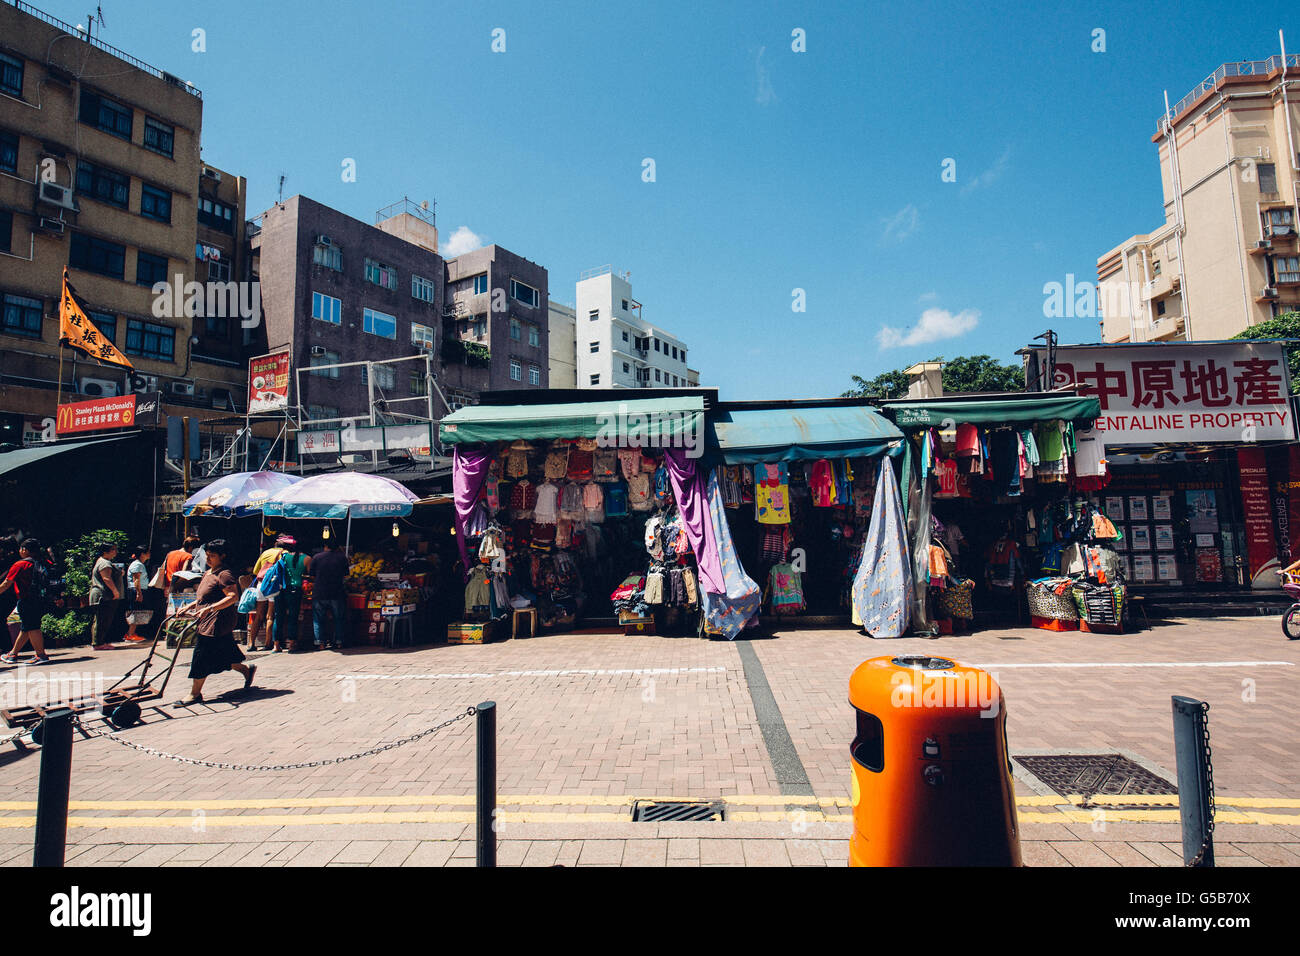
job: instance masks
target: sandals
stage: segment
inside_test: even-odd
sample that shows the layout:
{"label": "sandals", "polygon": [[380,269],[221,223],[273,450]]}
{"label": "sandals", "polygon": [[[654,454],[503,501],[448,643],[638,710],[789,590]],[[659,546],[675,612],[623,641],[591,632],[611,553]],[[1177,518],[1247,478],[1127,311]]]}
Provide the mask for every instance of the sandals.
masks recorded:
{"label": "sandals", "polygon": [[255,665],[249,665],[247,673],[245,677],[244,689],[247,690],[252,686],[257,668]]}
{"label": "sandals", "polygon": [[203,699],[201,695],[191,696],[181,700],[176,701],[172,706],[178,708],[183,708],[203,703]]}

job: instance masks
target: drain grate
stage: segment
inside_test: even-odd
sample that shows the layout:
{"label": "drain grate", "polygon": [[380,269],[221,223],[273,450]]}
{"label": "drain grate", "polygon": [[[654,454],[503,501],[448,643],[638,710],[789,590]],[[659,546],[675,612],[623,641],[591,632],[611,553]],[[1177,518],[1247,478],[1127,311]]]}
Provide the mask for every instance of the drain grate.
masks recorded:
{"label": "drain grate", "polygon": [[719,801],[666,801],[662,802],[637,800],[633,803],[632,820],[636,822],[694,822],[723,821],[725,817],[725,805]]}
{"label": "drain grate", "polygon": [[1079,795],[1087,798],[1097,795],[1117,796],[1132,795],[1177,795],[1177,789],[1174,784],[1120,754],[1051,754],[1051,755],[1017,756],[1013,759],[1061,796]]}

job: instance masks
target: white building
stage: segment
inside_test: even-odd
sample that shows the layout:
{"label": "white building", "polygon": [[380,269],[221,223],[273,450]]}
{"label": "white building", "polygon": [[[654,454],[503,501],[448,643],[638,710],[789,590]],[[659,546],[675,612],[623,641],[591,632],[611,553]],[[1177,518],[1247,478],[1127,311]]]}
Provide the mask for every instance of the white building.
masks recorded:
{"label": "white building", "polygon": [[576,346],[577,388],[643,388],[686,387],[691,376],[698,382],[698,375],[687,368],[687,345],[676,337],[642,319],[642,305],[632,297],[632,287],[626,277],[614,274],[609,266],[581,273],[576,289]]}
{"label": "white building", "polygon": [[575,339],[576,313],[574,308],[549,299],[549,354],[549,388],[576,388],[576,356]]}

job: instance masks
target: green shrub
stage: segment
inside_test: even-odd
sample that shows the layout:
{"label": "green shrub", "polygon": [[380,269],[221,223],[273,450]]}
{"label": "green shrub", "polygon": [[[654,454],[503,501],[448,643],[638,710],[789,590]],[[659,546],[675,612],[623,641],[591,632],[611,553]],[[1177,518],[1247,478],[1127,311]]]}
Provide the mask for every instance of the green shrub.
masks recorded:
{"label": "green shrub", "polygon": [[122,553],[130,548],[130,540],[125,532],[108,529],[99,529],[82,536],[74,542],[70,539],[63,542],[61,546],[65,564],[64,581],[64,595],[69,604],[75,604],[88,596],[90,588],[90,577],[100,544],[115,544]]}
{"label": "green shrub", "polygon": [[91,618],[85,611],[67,611],[62,617],[52,614],[47,614],[42,618],[41,629],[47,643],[62,646],[71,646],[89,643],[91,636]]}

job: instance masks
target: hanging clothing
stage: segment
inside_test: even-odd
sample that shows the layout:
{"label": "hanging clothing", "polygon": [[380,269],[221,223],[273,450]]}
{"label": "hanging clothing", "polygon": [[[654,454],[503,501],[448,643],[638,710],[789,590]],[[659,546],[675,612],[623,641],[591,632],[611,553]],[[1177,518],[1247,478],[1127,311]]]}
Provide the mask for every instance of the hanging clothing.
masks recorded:
{"label": "hanging clothing", "polygon": [[617,455],[624,478],[629,479],[639,474],[641,469],[641,452],[637,449],[619,449]]}
{"label": "hanging clothing", "polygon": [[1041,462],[1045,464],[1049,464],[1061,460],[1064,454],[1064,444],[1062,436],[1060,421],[1040,422],[1035,429],[1035,437]]}
{"label": "hanging clothing", "polygon": [[509,507],[516,519],[525,518],[530,518],[537,501],[537,488],[525,478],[511,487],[509,498]]}
{"label": "hanging clothing", "polygon": [[559,490],[558,486],[548,481],[537,489],[534,517],[535,522],[542,524],[553,524],[558,520],[559,514],[558,502]]}
{"label": "hanging clothing", "polygon": [[549,451],[545,459],[543,468],[545,478],[551,480],[564,478],[568,469],[568,446],[560,446]]}
{"label": "hanging clothing", "polygon": [[1107,474],[1105,462],[1105,445],[1100,433],[1092,429],[1076,433],[1076,449],[1074,457],[1075,474],[1080,477],[1096,477]]}
{"label": "hanging clothing", "polygon": [[956,431],[956,446],[955,455],[961,457],[973,456],[980,454],[980,443],[978,429],[974,424],[958,424]]}
{"label": "hanging clothing", "polygon": [[568,480],[583,483],[591,480],[593,475],[594,460],[593,453],[589,450],[584,450],[579,447],[575,447],[569,452],[566,476]]}
{"label": "hanging clothing", "polygon": [[651,491],[651,475],[643,473],[638,473],[628,478],[627,486],[628,504],[632,511],[647,511],[653,507],[653,499]]}
{"label": "hanging clothing", "polygon": [[567,482],[561,486],[559,498],[559,511],[561,517],[571,520],[583,520],[585,512],[583,498],[582,486],[576,482]]}
{"label": "hanging clothing", "polygon": [[881,456],[870,523],[852,588],[852,620],[874,638],[897,638],[907,633],[911,618],[912,590],[911,560],[901,497],[889,457]]}
{"label": "hanging clothing", "polygon": [[[745,573],[733,544],[715,475],[710,475],[707,492],[707,512],[703,517],[708,521],[716,555],[716,566],[726,590],[718,593],[704,588],[702,603],[706,629],[732,639],[745,627],[755,621],[762,601],[762,589]],[[702,576],[709,573],[707,555],[702,555],[692,542]],[[679,508],[684,506],[675,476],[675,489],[678,493]],[[680,454],[676,449],[670,449],[666,455]],[[678,462],[674,470],[679,470],[682,464]]]}
{"label": "hanging clothing", "polygon": [[506,476],[511,477],[522,477],[528,474],[528,451],[532,449],[526,442],[516,441],[510,445],[507,455],[506,464]]}
{"label": "hanging clothing", "polygon": [[605,517],[624,517],[628,515],[628,494],[626,484],[620,481],[609,485],[605,493]]}
{"label": "hanging clothing", "polygon": [[756,521],[765,524],[786,524],[790,522],[788,471],[786,463],[781,462],[774,464],[760,464],[755,466],[755,495]]}
{"label": "hanging clothing", "polygon": [[604,521],[604,492],[601,486],[593,481],[583,486],[582,491],[582,500],[585,520],[590,523],[599,523]]}
{"label": "hanging clothing", "polygon": [[836,503],[836,489],[832,465],[827,459],[820,459],[813,464],[809,484],[812,498],[812,502],[815,507],[830,507]]}
{"label": "hanging clothing", "polygon": [[806,608],[800,573],[787,563],[774,566],[769,573],[769,604],[774,613],[794,613],[803,612]]}
{"label": "hanging clothing", "polygon": [[740,466],[720,466],[716,471],[724,507],[731,509],[738,508],[742,502],[742,491],[740,479]]}
{"label": "hanging clothing", "polygon": [[617,450],[612,449],[599,449],[594,452],[593,459],[593,480],[600,482],[609,482],[617,480],[618,464]]}

